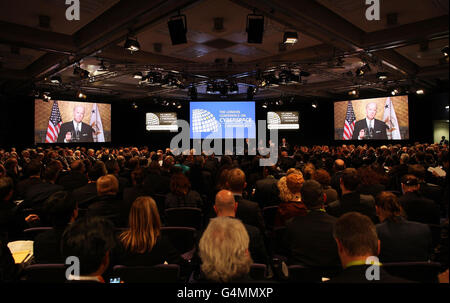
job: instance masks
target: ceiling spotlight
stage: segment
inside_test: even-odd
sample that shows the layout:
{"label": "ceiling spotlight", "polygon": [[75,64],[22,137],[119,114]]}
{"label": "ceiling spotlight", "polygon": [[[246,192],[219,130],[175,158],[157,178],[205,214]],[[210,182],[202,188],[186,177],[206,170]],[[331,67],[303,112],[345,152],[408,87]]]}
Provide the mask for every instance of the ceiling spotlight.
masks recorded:
{"label": "ceiling spotlight", "polygon": [[43,100],[46,102],[47,102],[52,99],[51,98],[50,92],[44,92],[42,96],[43,96]]}
{"label": "ceiling spotlight", "polygon": [[97,72],[104,72],[108,71],[108,69],[104,63],[104,60],[101,60],[99,67],[97,70]]}
{"label": "ceiling spotlight", "polygon": [[137,72],[133,74],[133,78],[136,79],[142,80],[143,77],[142,72]]}
{"label": "ceiling spotlight", "polygon": [[383,80],[387,79],[387,73],[385,72],[378,72],[376,76],[379,80]]}
{"label": "ceiling spotlight", "polygon": [[128,36],[127,37],[127,38],[124,45],[124,48],[128,50],[132,53],[140,50],[140,45],[136,38],[132,38]]}
{"label": "ceiling spotlight", "polygon": [[443,53],[444,57],[448,57],[449,55],[449,47],[447,46],[445,47],[440,51]]}
{"label": "ceiling spotlight", "polygon": [[54,76],[53,75],[50,79],[50,82],[54,84],[60,84],[62,83],[62,79],[61,76],[57,75]]}
{"label": "ceiling spotlight", "polygon": [[357,96],[358,95],[358,91],[355,89],[352,90],[347,93],[351,96]]}
{"label": "ceiling spotlight", "polygon": [[79,65],[75,65],[74,67],[73,74],[75,75],[79,75],[81,79],[85,79],[89,78],[89,76],[90,72],[81,68],[80,67]]}
{"label": "ceiling spotlight", "polygon": [[182,107],[181,103],[178,103],[177,108],[179,109],[183,108]]}
{"label": "ceiling spotlight", "polygon": [[263,103],[262,106],[263,108],[267,108],[268,107],[267,103]]}
{"label": "ceiling spotlight", "polygon": [[249,14],[247,17],[247,22],[246,31],[248,35],[248,43],[256,43],[261,44],[263,39],[264,25],[264,16],[260,15],[253,14]]}
{"label": "ceiling spotlight", "polygon": [[86,99],[87,96],[81,91],[81,90],[77,92],[77,97],[80,99]]}
{"label": "ceiling spotlight", "polygon": [[395,95],[399,94],[399,90],[398,89],[394,89],[391,91],[391,95],[395,96]]}
{"label": "ceiling spotlight", "polygon": [[312,107],[312,108],[316,109],[318,106],[318,105],[317,101],[313,101],[311,105]]}
{"label": "ceiling spotlight", "polygon": [[368,64],[364,64],[362,67],[357,69],[356,72],[356,76],[360,77],[367,73],[371,71],[371,69],[369,65]]}
{"label": "ceiling spotlight", "polygon": [[418,89],[417,91],[416,89],[416,94],[419,95],[423,95],[424,94],[424,90],[422,89]]}
{"label": "ceiling spotlight", "polygon": [[283,43],[288,44],[295,44],[298,40],[298,36],[297,32],[285,32],[283,38]]}
{"label": "ceiling spotlight", "polygon": [[172,17],[168,22],[168,26],[171,39],[173,45],[183,44],[187,43],[186,32],[187,34],[187,25],[186,16],[184,15],[179,15]]}

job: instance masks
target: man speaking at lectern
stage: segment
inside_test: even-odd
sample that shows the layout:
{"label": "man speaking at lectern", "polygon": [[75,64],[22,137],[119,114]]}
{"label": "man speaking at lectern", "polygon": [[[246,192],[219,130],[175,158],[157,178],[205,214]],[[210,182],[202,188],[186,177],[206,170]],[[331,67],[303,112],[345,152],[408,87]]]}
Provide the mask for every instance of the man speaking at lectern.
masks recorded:
{"label": "man speaking at lectern", "polygon": [[93,131],[92,127],[87,124],[82,122],[85,112],[85,108],[79,105],[74,107],[73,112],[73,121],[67,122],[62,124],[60,130],[57,142],[61,143],[82,142],[93,142]]}
{"label": "man speaking at lectern", "polygon": [[366,118],[363,119],[356,122],[355,125],[352,138],[354,140],[370,140],[374,139],[383,140],[387,140],[387,125],[382,121],[374,118],[377,112],[377,104],[373,102],[366,104]]}

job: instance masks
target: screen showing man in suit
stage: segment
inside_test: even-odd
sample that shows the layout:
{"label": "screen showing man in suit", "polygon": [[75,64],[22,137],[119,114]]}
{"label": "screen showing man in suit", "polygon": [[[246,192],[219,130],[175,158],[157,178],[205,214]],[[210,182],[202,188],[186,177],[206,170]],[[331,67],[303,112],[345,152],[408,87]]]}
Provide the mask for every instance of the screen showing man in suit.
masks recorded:
{"label": "screen showing man in suit", "polygon": [[48,102],[38,99],[35,102],[35,143],[79,143],[102,142],[111,142],[111,105],[108,104],[52,100]]}
{"label": "screen showing man in suit", "polygon": [[335,140],[405,140],[409,139],[409,124],[408,101],[408,96],[394,96],[388,97],[342,101],[334,103],[334,114],[335,132],[334,136]]}

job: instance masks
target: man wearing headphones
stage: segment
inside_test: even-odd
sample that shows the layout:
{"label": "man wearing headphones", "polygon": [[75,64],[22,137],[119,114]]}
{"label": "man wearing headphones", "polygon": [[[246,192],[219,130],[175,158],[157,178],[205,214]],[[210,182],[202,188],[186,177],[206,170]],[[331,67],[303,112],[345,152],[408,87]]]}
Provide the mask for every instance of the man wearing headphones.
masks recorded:
{"label": "man wearing headphones", "polygon": [[286,247],[288,252],[288,265],[303,265],[309,267],[340,267],[340,261],[336,243],[333,237],[333,226],[337,219],[327,214],[324,209],[325,197],[321,184],[314,180],[307,180],[303,185],[300,192],[303,202],[308,210],[306,215],[296,217],[287,225],[286,236],[284,240],[284,247]]}

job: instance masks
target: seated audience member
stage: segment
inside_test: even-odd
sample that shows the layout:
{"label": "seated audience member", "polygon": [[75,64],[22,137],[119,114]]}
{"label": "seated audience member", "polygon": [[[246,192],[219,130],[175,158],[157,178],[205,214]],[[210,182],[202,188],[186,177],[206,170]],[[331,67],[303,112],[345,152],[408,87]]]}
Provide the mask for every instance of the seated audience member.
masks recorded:
{"label": "seated audience member", "polygon": [[128,179],[121,176],[120,175],[121,170],[119,164],[119,162],[115,159],[110,157],[110,159],[106,161],[101,160],[105,163],[105,165],[109,175],[110,174],[111,174],[115,176],[118,181],[119,187],[118,195],[122,196],[124,188],[128,187],[129,183]]}
{"label": "seated audience member", "polygon": [[58,184],[64,187],[65,190],[72,191],[88,183],[88,179],[86,176],[85,170],[85,166],[82,160],[74,160],[70,165],[70,171],[66,174],[65,175],[60,177],[58,181]]}
{"label": "seated audience member", "polygon": [[[339,198],[342,195],[340,185],[340,180],[342,176],[343,172],[346,167],[345,161],[342,159],[336,159],[333,165],[333,170],[334,172],[331,178],[330,184],[332,188],[336,190],[338,194]],[[332,202],[334,201],[330,201],[328,202]]]}
{"label": "seated audience member", "polygon": [[88,183],[80,188],[75,189],[72,193],[73,198],[77,201],[79,208],[87,208],[90,204],[97,196],[97,180],[101,177],[106,175],[107,171],[104,162],[100,161],[95,161],[91,168],[89,169],[88,174]]}
{"label": "seated audience member", "polygon": [[144,186],[150,194],[167,194],[170,190],[170,177],[165,175],[161,175],[161,169],[159,164],[157,160],[153,160],[150,164],[147,170],[146,176],[144,180]]}
{"label": "seated audience member", "polygon": [[24,229],[30,227],[29,223],[31,224],[40,218],[35,214],[31,214],[25,217],[21,211],[12,200],[13,195],[14,191],[14,186],[13,182],[11,178],[5,176],[0,178],[0,240],[2,237],[8,241],[13,241],[17,239],[21,234]]}
{"label": "seated audience member", "polygon": [[124,204],[122,200],[118,198],[119,184],[117,178],[113,175],[109,174],[101,177],[97,180],[97,197],[88,208],[87,215],[90,216],[94,216],[103,217],[110,220],[114,223],[115,227],[123,227],[127,225],[128,212],[126,214],[126,209]]}
{"label": "seated audience member", "polygon": [[356,190],[360,182],[356,169],[352,168],[347,168],[343,171],[340,183],[342,197],[338,200],[327,205],[327,213],[333,216],[338,217],[348,212],[359,212],[371,218],[374,223],[378,223],[378,219],[376,215],[375,204],[373,196],[360,194]]}
{"label": "seated audience member", "polygon": [[228,174],[227,187],[233,194],[235,200],[238,204],[236,212],[236,217],[246,224],[252,225],[260,229],[260,231],[264,234],[265,230],[265,226],[264,221],[260,207],[257,203],[243,198],[242,194],[247,185],[245,173],[239,168],[235,168],[230,170]]}
{"label": "seated audience member", "polygon": [[24,202],[20,206],[23,208],[31,208],[36,210],[40,209],[49,196],[55,192],[65,190],[61,185],[57,185],[56,182],[62,169],[62,165],[60,161],[56,160],[51,160],[47,165],[45,169],[44,176],[44,182],[38,183],[31,186],[26,190],[24,198]]}
{"label": "seated audience member", "polygon": [[279,188],[281,203],[280,201],[279,207],[275,216],[275,220],[274,225],[276,227],[284,226],[293,218],[298,216],[302,216],[306,214],[306,207],[302,201],[301,198],[300,190],[304,182],[303,176],[300,171],[296,171],[289,174],[283,180],[284,176],[278,183],[278,188]]}
{"label": "seated audience member", "polygon": [[381,243],[380,262],[402,262],[429,261],[432,250],[432,239],[430,230],[428,226],[421,223],[408,221],[402,217],[402,209],[395,194],[388,192],[382,192],[377,196],[376,203],[376,210],[381,223],[376,225],[377,233]]}
{"label": "seated audience member", "polygon": [[188,269],[186,261],[182,258],[180,254],[173,246],[168,238],[161,236],[161,223],[158,210],[155,202],[151,197],[145,196],[141,196],[136,199],[132,205],[129,215],[129,228],[119,235],[120,245],[117,251],[117,257],[116,264],[131,266],[152,266],[166,262],[170,264],[177,264],[181,266],[182,272],[184,275]]}
{"label": "seated audience member", "polygon": [[67,277],[74,282],[91,283],[104,283],[103,275],[108,268],[110,263],[111,253],[116,244],[113,224],[107,219],[96,217],[83,217],[68,226],[63,234],[61,242],[61,253],[65,261],[69,257],[77,257],[79,261],[79,277],[74,271]]}
{"label": "seated audience member", "polygon": [[327,204],[334,201],[338,200],[338,195],[337,191],[330,186],[331,178],[330,174],[324,169],[319,169],[314,172],[312,179],[318,182],[322,185],[326,199],[323,204]]}
{"label": "seated audience member", "polygon": [[404,210],[407,220],[419,222],[427,224],[440,224],[440,213],[439,206],[433,201],[422,196],[419,192],[420,187],[418,178],[413,175],[408,174],[403,176],[401,183],[403,195],[399,199],[400,204]]}
{"label": "seated audience member", "polygon": [[190,207],[198,208],[203,209],[203,202],[201,197],[199,193],[191,189],[191,185],[188,178],[182,173],[176,173],[171,176],[170,182],[170,193],[166,194],[165,204],[165,208]]}
{"label": "seated audience member", "polygon": [[31,161],[30,161],[28,165],[27,164],[26,172],[28,176],[26,179],[19,181],[16,187],[16,198],[20,200],[25,198],[26,192],[31,186],[32,186],[36,184],[42,183],[41,176],[41,170],[42,164],[39,160],[35,159]]}
{"label": "seated audience member", "polygon": [[136,197],[150,195],[144,186],[144,183],[145,173],[143,168],[137,168],[131,172],[131,178],[133,186],[132,187],[128,187],[124,189],[124,199],[123,199],[128,208],[130,208],[132,204],[136,199]]}
{"label": "seated audience member", "polygon": [[277,186],[278,180],[274,177],[275,173],[275,168],[268,166],[260,166],[261,174],[261,179],[257,180],[255,184],[254,200],[258,203],[262,210],[263,207],[278,205],[280,201],[279,200],[279,191]]}
{"label": "seated audience member", "polygon": [[402,153],[400,156],[400,162],[399,164],[394,166],[388,173],[388,175],[390,180],[389,189],[401,192],[401,178],[406,174],[408,174],[408,164],[410,160],[410,157],[408,153]]}
{"label": "seated audience member", "polygon": [[0,164],[0,178],[2,177],[6,177],[6,170],[2,164]]}
{"label": "seated audience member", "polygon": [[366,195],[370,195],[375,198],[379,193],[385,190],[385,186],[381,184],[381,177],[377,174],[375,170],[368,166],[364,166],[357,169],[357,173],[360,180],[360,184],[358,186],[356,191],[362,194]]}
{"label": "seated audience member", "polygon": [[74,222],[78,215],[77,203],[73,199],[68,192],[64,191],[53,193],[44,204],[43,209],[43,213],[54,229],[38,234],[34,240],[33,247],[34,262],[39,263],[64,263],[64,259],[62,258],[60,248],[61,244],[60,242],[65,229],[69,224]]}
{"label": "seated audience member", "polygon": [[[249,246],[249,250],[252,258],[255,263],[260,263],[269,265],[269,258],[265,246],[263,237],[260,231],[257,227],[243,223],[248,233],[250,241]],[[226,190],[221,190],[216,196],[215,200],[214,209],[218,217],[225,217],[236,218],[236,210],[238,206],[233,195],[230,191]]]}
{"label": "seated audience member", "polygon": [[303,216],[296,216],[287,226],[286,235],[284,241],[284,245],[289,253],[288,258],[288,265],[297,264],[312,267],[336,267],[340,266],[340,261],[338,256],[336,243],[333,237],[333,226],[337,219],[327,214],[324,209],[324,192],[322,186],[316,180],[307,180],[303,185],[301,189],[302,200],[307,208],[307,214]]}
{"label": "seated audience member", "polygon": [[[375,226],[369,217],[356,212],[350,212],[341,216],[335,223],[333,234],[337,244],[338,252],[344,271],[329,281],[335,283],[402,283],[407,281],[390,275],[384,271],[380,264],[372,264],[369,258],[378,256],[380,246],[380,242],[378,238]],[[368,272],[372,273],[374,279],[368,280],[366,274]],[[375,268],[368,268],[374,265],[379,265]],[[379,274],[377,278],[377,271]]]}
{"label": "seated audience member", "polygon": [[253,262],[249,252],[249,236],[242,222],[232,218],[224,217],[212,218],[199,242],[199,255],[202,261],[201,268],[201,274],[197,282],[216,282],[220,283],[243,282],[251,281],[249,276],[250,268]]}

